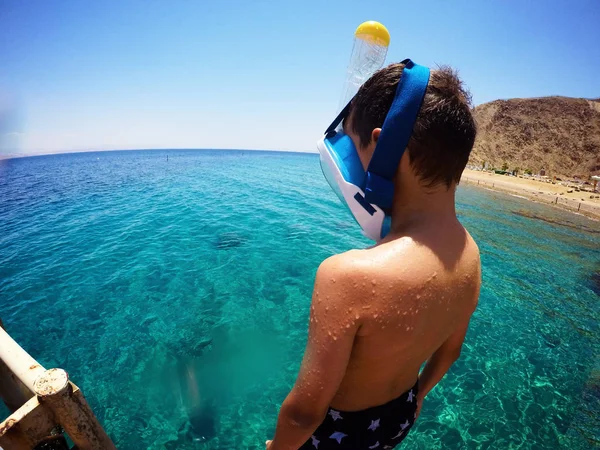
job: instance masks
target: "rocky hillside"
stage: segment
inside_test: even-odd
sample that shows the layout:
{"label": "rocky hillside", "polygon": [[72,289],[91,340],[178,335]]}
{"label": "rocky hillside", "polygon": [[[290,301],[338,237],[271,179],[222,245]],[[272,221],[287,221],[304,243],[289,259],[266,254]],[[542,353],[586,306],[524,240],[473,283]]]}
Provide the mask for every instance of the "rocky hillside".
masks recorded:
{"label": "rocky hillside", "polygon": [[480,166],[485,163],[490,167],[501,168],[505,163],[510,171],[518,167],[523,172],[526,168],[536,174],[543,170],[549,176],[588,178],[591,174],[600,174],[600,99],[592,100],[562,97],[499,100],[474,107],[474,115],[478,125],[478,134],[470,161],[471,164]]}

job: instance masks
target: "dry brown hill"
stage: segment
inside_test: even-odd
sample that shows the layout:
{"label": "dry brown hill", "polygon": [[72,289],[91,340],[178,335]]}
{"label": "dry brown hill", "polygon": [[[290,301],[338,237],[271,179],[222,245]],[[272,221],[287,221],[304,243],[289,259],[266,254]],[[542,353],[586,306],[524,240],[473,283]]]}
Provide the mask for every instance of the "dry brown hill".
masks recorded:
{"label": "dry brown hill", "polygon": [[600,173],[600,99],[592,100],[562,97],[547,97],[543,98],[499,100],[474,107],[474,115],[478,125],[478,134],[470,161],[472,165],[481,165],[485,162],[490,167],[500,168],[506,163],[510,171],[518,167],[522,171],[529,168],[535,175],[543,169],[550,176],[587,178],[591,175]]}

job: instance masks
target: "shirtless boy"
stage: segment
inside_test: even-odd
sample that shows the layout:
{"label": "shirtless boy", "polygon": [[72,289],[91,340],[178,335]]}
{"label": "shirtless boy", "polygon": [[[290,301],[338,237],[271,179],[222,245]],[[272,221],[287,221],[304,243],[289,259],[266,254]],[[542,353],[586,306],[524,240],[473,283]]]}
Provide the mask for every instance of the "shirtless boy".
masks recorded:
{"label": "shirtless boy", "polygon": [[[405,142],[398,150],[399,162],[393,163],[389,204],[372,202],[392,221],[373,247],[333,256],[323,262],[317,272],[310,312],[308,342],[296,383],[281,406],[274,439],[267,442],[267,450],[328,449],[392,449],[405,438],[418,416],[425,398],[459,357],[470,319],[478,302],[481,274],[478,246],[456,217],[455,191],[474,143],[476,129],[470,108],[470,98],[454,71],[446,67],[433,70],[414,65],[427,73]],[[407,61],[381,69],[363,85],[344,113],[342,130],[338,128],[338,137],[344,134],[350,138],[364,172],[368,172],[378,144],[395,123],[391,116],[399,96],[415,95],[413,91],[400,92],[399,80],[410,82],[411,61]]]}

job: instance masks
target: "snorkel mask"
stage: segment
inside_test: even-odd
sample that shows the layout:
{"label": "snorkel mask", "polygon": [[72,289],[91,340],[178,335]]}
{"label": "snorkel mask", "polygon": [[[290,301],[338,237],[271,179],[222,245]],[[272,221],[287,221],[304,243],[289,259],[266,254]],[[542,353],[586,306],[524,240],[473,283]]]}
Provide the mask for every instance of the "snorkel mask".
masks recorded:
{"label": "snorkel mask", "polygon": [[391,211],[394,191],[394,180],[400,160],[409,142],[415,122],[423,100],[429,79],[430,72],[428,68],[413,63],[409,58],[401,62],[405,65],[398,85],[393,102],[386,117],[370,163],[365,173],[352,139],[343,131],[342,124],[350,112],[351,100],[328,128],[323,137],[317,144],[323,174],[331,187],[340,199],[348,208],[360,226],[365,236],[378,242],[388,234],[391,226],[391,217],[384,211]]}

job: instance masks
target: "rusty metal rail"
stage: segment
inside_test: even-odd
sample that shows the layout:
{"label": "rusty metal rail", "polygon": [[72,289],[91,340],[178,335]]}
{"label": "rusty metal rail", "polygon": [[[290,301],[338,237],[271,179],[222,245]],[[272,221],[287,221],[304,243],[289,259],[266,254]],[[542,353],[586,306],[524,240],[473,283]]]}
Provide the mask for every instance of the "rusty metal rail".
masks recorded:
{"label": "rusty metal rail", "polygon": [[6,450],[30,450],[53,434],[58,430],[64,430],[79,450],[111,450],[116,448],[97,420],[79,388],[69,381],[67,373],[61,369],[45,369],[13,340],[2,327],[0,321],[0,395],[12,413],[9,417],[0,424],[0,447]]}

